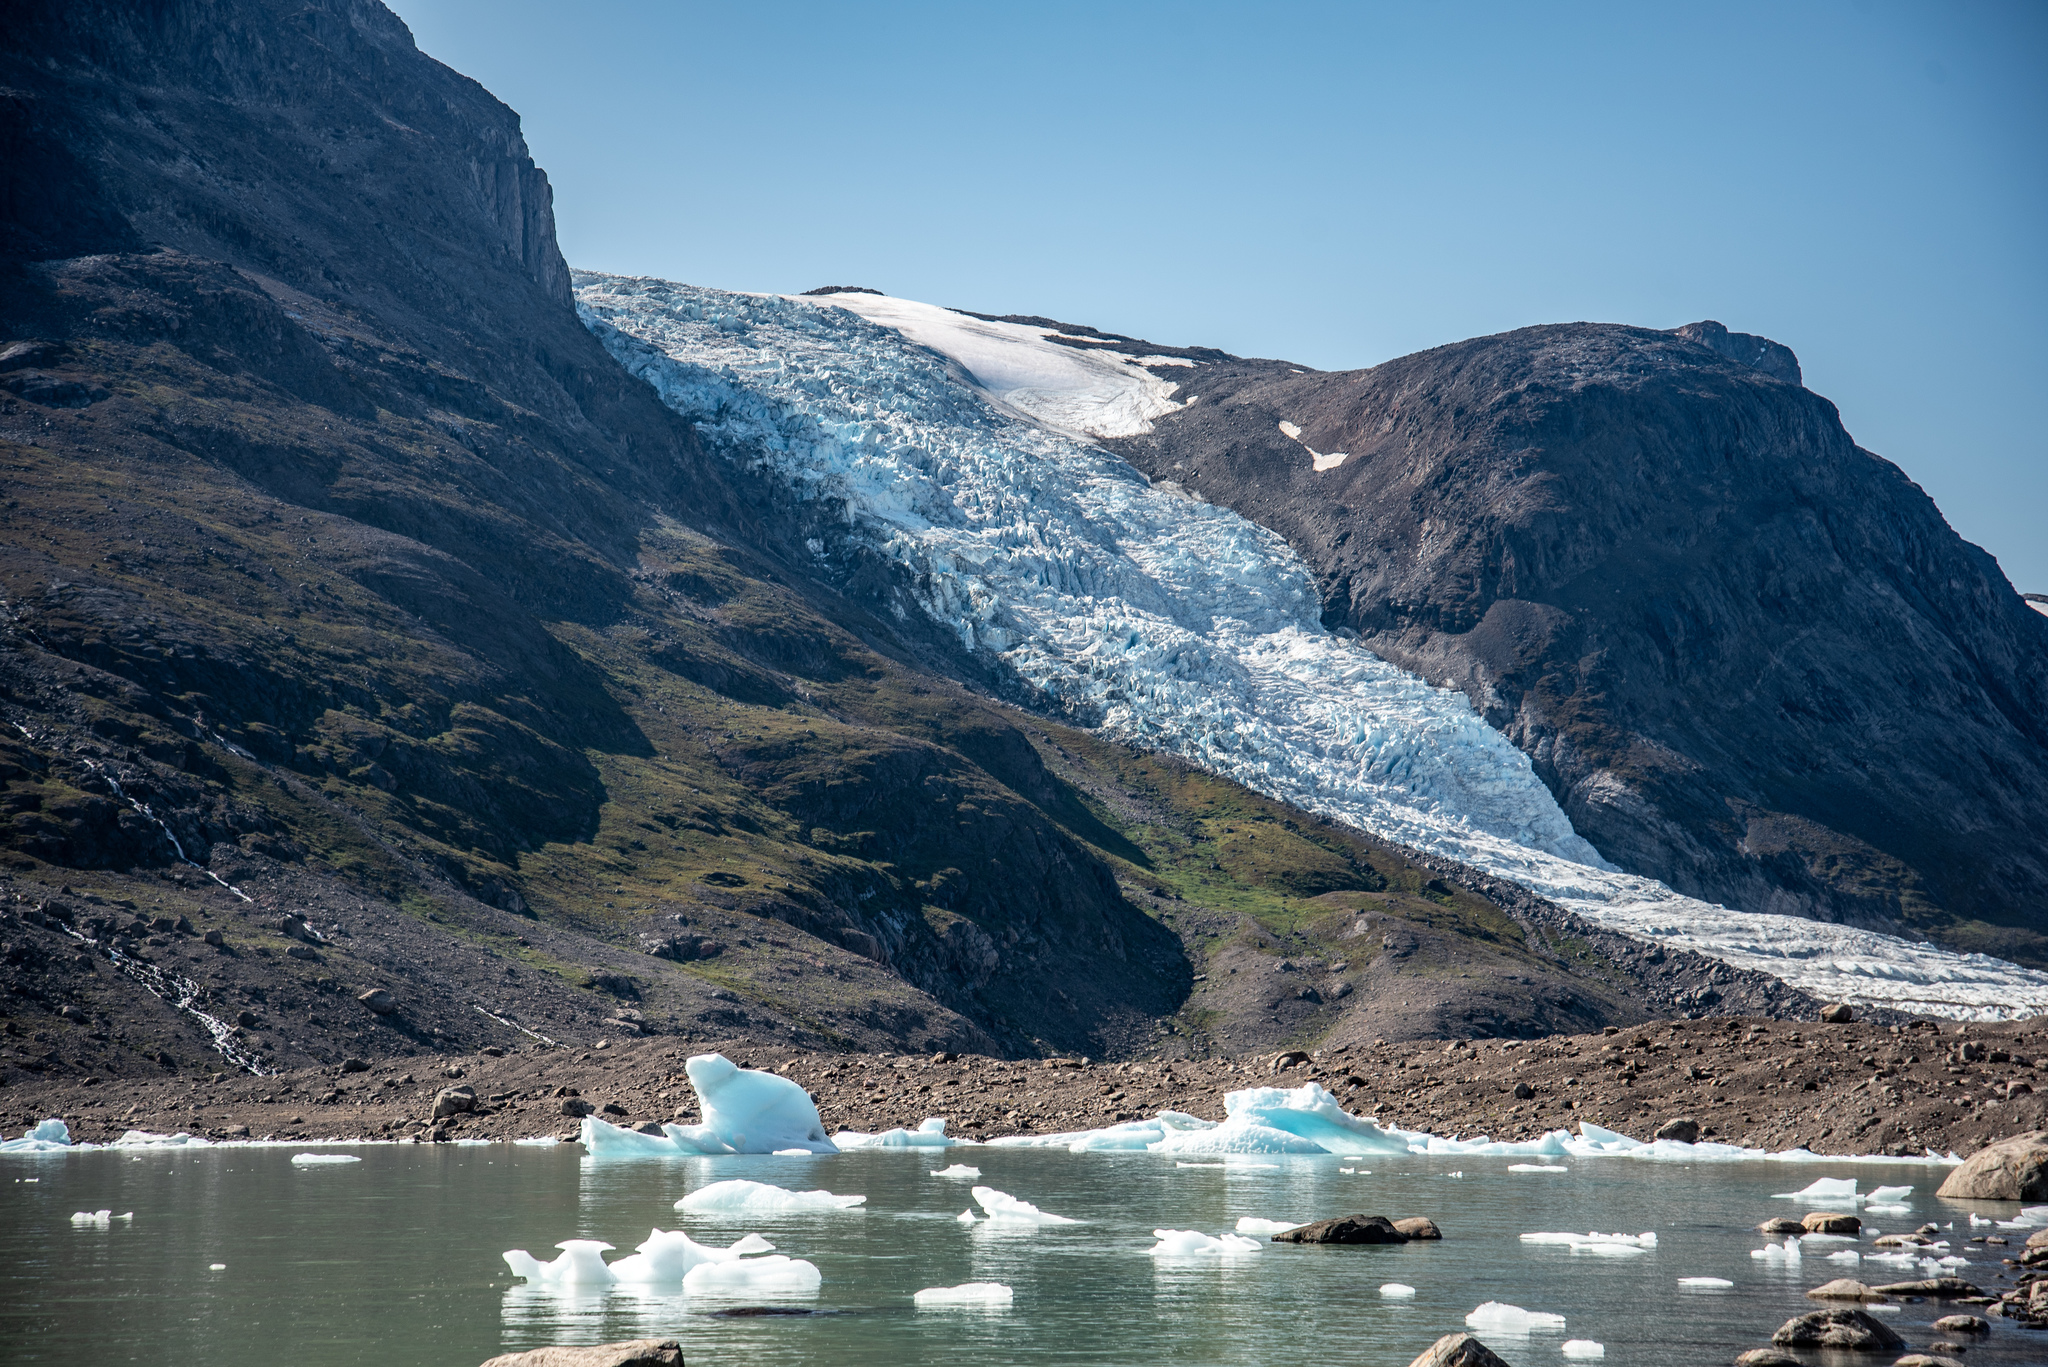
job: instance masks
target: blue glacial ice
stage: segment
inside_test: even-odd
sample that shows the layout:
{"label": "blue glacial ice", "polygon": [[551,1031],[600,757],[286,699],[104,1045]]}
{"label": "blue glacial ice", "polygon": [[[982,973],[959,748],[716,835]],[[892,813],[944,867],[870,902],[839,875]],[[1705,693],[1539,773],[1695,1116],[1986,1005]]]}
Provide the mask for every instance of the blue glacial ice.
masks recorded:
{"label": "blue glacial ice", "polygon": [[972,1188],[972,1197],[984,1209],[984,1223],[1014,1227],[1028,1227],[1079,1223],[1074,1219],[1043,1211],[1034,1205],[996,1189],[979,1185]]}
{"label": "blue glacial ice", "polygon": [[[1142,476],[1089,438],[1136,432],[1186,401],[1155,367],[1048,343],[1043,329],[986,323],[917,302],[858,295],[816,299],[740,294],[655,280],[578,273],[578,302],[585,322],[626,367],[697,425],[712,448],[765,474],[836,520],[849,540],[903,568],[929,616],[1107,734],[1177,756],[1266,794],[1512,880],[1614,929],[1773,974],[1829,999],[1902,1006],[1959,1017],[2025,1016],[2048,1008],[2048,974],[1848,927],[1710,905],[1611,866],[1575,832],[1522,753],[1484,722],[1462,695],[1430,686],[1320,626],[1318,593],[1303,563],[1278,535]],[[837,551],[820,539],[810,549],[828,574]]]}
{"label": "blue glacial ice", "polygon": [[717,1053],[692,1056],[686,1063],[686,1074],[697,1096],[702,1123],[690,1126],[666,1124],[659,1136],[628,1130],[588,1116],[581,1121],[581,1140],[592,1157],[667,1157],[745,1153],[769,1154],[797,1150],[807,1153],[834,1153],[839,1149],[826,1135],[814,1104],[803,1087],[777,1074],[742,1069]]}
{"label": "blue glacial ice", "polygon": [[775,1280],[787,1274],[788,1259],[750,1258],[746,1255],[771,1253],[774,1246],[757,1234],[747,1235],[730,1246],[721,1248],[697,1243],[681,1232],[654,1229],[633,1254],[608,1265],[601,1255],[614,1246],[598,1240],[574,1239],[558,1242],[559,1256],[543,1263],[523,1249],[506,1251],[502,1256],[513,1274],[533,1283],[558,1287],[593,1287],[617,1284],[682,1284],[689,1289],[689,1275],[702,1266],[736,1264],[759,1270],[740,1274]]}
{"label": "blue glacial ice", "polygon": [[714,1182],[689,1193],[674,1204],[677,1211],[697,1215],[733,1215],[766,1216],[839,1211],[862,1206],[867,1199],[865,1195],[841,1195],[822,1190],[795,1192],[775,1185],[744,1179],[728,1179]]}

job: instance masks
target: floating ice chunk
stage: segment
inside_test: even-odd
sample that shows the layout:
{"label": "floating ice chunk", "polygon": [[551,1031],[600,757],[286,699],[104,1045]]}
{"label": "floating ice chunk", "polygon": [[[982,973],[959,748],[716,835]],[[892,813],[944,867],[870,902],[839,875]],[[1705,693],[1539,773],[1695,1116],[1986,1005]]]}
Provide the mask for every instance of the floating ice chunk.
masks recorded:
{"label": "floating ice chunk", "polygon": [[1283,1221],[1247,1216],[1239,1218],[1235,1227],[1237,1233],[1249,1235],[1270,1235],[1280,1233],[1303,1226],[1308,1221]]}
{"label": "floating ice chunk", "polygon": [[312,1166],[356,1163],[361,1161],[360,1156],[339,1154],[309,1153],[301,1153],[293,1156],[290,1161],[293,1166]]}
{"label": "floating ice chunk", "polygon": [[930,1175],[934,1177],[971,1179],[981,1177],[981,1171],[977,1167],[957,1163],[940,1170],[931,1171]]}
{"label": "floating ice chunk", "polygon": [[984,1211],[989,1221],[1017,1225],[1038,1225],[1078,1223],[1073,1219],[1045,1212],[1033,1205],[990,1187],[976,1185],[972,1190],[973,1197]]}
{"label": "floating ice chunk", "polygon": [[977,1219],[971,1207],[963,1211],[959,1216],[955,1217],[956,1222],[965,1225],[972,1225],[977,1223]]}
{"label": "floating ice chunk", "polygon": [[1677,1278],[1677,1286],[1700,1289],[1730,1289],[1735,1284],[1729,1279],[1707,1276]]}
{"label": "floating ice chunk", "polygon": [[772,1252],[774,1246],[758,1234],[750,1234],[723,1248],[696,1243],[681,1231],[663,1231],[657,1228],[637,1248],[636,1253],[609,1265],[612,1276],[617,1282],[641,1284],[673,1283],[683,1280],[689,1271],[701,1263],[733,1261],[745,1255]]}
{"label": "floating ice chunk", "polygon": [[1969,1266],[1969,1260],[1961,1256],[1951,1255],[1940,1258],[1938,1264],[1945,1267]]}
{"label": "floating ice chunk", "polygon": [[585,1116],[579,1136],[591,1157],[664,1157],[801,1150],[807,1153],[832,1153],[838,1150],[824,1132],[813,1101],[800,1085],[776,1074],[743,1069],[716,1053],[692,1056],[684,1068],[696,1094],[704,1123],[692,1126],[664,1124],[660,1137],[629,1130]]}
{"label": "floating ice chunk", "polygon": [[1385,1298],[1407,1298],[1414,1297],[1417,1293],[1416,1288],[1406,1284],[1395,1282],[1382,1284],[1379,1288],[1379,1294]]}
{"label": "floating ice chunk", "polygon": [[558,1136],[539,1136],[514,1139],[514,1144],[518,1146],[554,1146],[561,1142]]}
{"label": "floating ice chunk", "polygon": [[794,1148],[773,1150],[773,1156],[800,1157],[817,1156],[814,1151],[806,1148]]}
{"label": "floating ice chunk", "polygon": [[1772,1262],[1798,1263],[1801,1259],[1800,1241],[1795,1237],[1788,1236],[1782,1245],[1773,1244],[1751,1252],[1751,1258]]}
{"label": "floating ice chunk", "polygon": [[182,1132],[167,1135],[143,1130],[128,1130],[109,1147],[128,1149],[154,1149],[190,1147],[212,1147],[212,1140]]}
{"label": "floating ice chunk", "polygon": [[1904,1215],[1910,1213],[1910,1207],[1903,1204],[1883,1203],[1885,1204],[1869,1204],[1864,1207],[1866,1214],[1883,1215]]}
{"label": "floating ice chunk", "polygon": [[1870,1202],[1888,1204],[1902,1202],[1914,1192],[1914,1186],[1880,1186],[1873,1189],[1865,1199]]}
{"label": "floating ice chunk", "polygon": [[1521,1242],[1540,1244],[1563,1244],[1575,1247],[1601,1245],[1636,1251],[1648,1250],[1657,1247],[1657,1236],[1653,1231],[1639,1234],[1589,1232],[1585,1234],[1572,1233],[1539,1232],[1520,1234]]}
{"label": "floating ice chunk", "polygon": [[1564,1165],[1548,1165],[1525,1163],[1510,1164],[1508,1170],[1512,1173],[1562,1173],[1570,1170]]}
{"label": "floating ice chunk", "polygon": [[1860,1261],[1863,1256],[1857,1251],[1850,1248],[1826,1255],[1826,1260],[1839,1262],[1856,1263]]}
{"label": "floating ice chunk", "polygon": [[1605,1352],[1604,1345],[1596,1341],[1577,1339],[1564,1341],[1560,1348],[1564,1357],[1576,1359],[1593,1359],[1604,1358]]}
{"label": "floating ice chunk", "polygon": [[25,1131],[21,1138],[0,1142],[0,1153],[47,1152],[70,1147],[71,1141],[66,1123],[59,1118],[47,1118]]}
{"label": "floating ice chunk", "polygon": [[1007,1307],[1013,1303],[1013,1289],[1006,1284],[987,1282],[973,1282],[950,1287],[934,1287],[921,1289],[914,1294],[914,1304],[919,1309],[975,1308]]}
{"label": "floating ice chunk", "polygon": [[1857,1242],[1856,1236],[1824,1233],[1807,1233],[1799,1237],[1802,1244],[1851,1243]]}
{"label": "floating ice chunk", "polygon": [[534,1282],[542,1282],[554,1285],[609,1285],[615,1280],[612,1270],[603,1262],[602,1252],[614,1247],[608,1243],[595,1240],[573,1239],[560,1242],[555,1246],[562,1251],[556,1259],[543,1264],[523,1249],[505,1251],[502,1256],[513,1274]]}
{"label": "floating ice chunk", "polygon": [[1564,1315],[1545,1312],[1532,1312],[1517,1306],[1489,1300],[1467,1315],[1465,1322],[1469,1329],[1524,1336],[1536,1330],[1563,1330],[1566,1323]]}
{"label": "floating ice chunk", "polygon": [[865,1204],[866,1195],[839,1195],[822,1190],[795,1192],[770,1184],[742,1179],[728,1179],[712,1183],[688,1194],[674,1205],[677,1210],[692,1214],[744,1215],[761,1216],[843,1210]]}
{"label": "floating ice chunk", "polygon": [[208,1271],[221,1271],[226,1270],[226,1264],[222,1263],[213,1263],[208,1266]]}
{"label": "floating ice chunk", "polygon": [[1848,1201],[1857,1201],[1857,1181],[1853,1179],[1820,1178],[1798,1192],[1774,1194],[1774,1199],[1794,1199],[1814,1203]]}
{"label": "floating ice chunk", "polygon": [[1158,1241],[1147,1253],[1156,1257],[1240,1256],[1261,1253],[1264,1246],[1260,1241],[1228,1233],[1214,1237],[1197,1231],[1160,1228],[1152,1232]]}
{"label": "floating ice chunk", "polygon": [[111,1209],[103,1209],[93,1212],[76,1212],[70,1218],[70,1223],[75,1226],[96,1227],[105,1228],[109,1226],[112,1218]]}
{"label": "floating ice chunk", "polygon": [[1223,1169],[1227,1167],[1226,1163],[1218,1162],[1211,1163],[1203,1162],[1194,1162],[1176,1161],[1175,1165],[1176,1169]]}
{"label": "floating ice chunk", "polygon": [[972,1142],[950,1137],[945,1134],[946,1118],[933,1117],[925,1119],[915,1131],[898,1128],[874,1134],[851,1131],[841,1131],[833,1137],[833,1143],[840,1149],[872,1148],[893,1149],[919,1149],[940,1148]]}
{"label": "floating ice chunk", "polygon": [[813,1263],[776,1254],[770,1256],[701,1263],[691,1268],[683,1279],[683,1288],[688,1294],[712,1296],[799,1296],[816,1294],[822,1282],[821,1274]]}

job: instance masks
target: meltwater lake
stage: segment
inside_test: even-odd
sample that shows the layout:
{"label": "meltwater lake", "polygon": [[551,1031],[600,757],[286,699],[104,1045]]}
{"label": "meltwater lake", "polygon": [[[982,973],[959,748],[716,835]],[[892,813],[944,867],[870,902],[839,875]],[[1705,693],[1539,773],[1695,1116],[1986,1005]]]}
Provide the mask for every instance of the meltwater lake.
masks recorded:
{"label": "meltwater lake", "polygon": [[[835,1155],[588,1159],[579,1145],[325,1145],[360,1162],[295,1166],[295,1148],[229,1146],[12,1155],[0,1160],[0,1336],[10,1363],[471,1367],[498,1353],[552,1344],[675,1336],[692,1364],[1293,1364],[1309,1359],[1400,1367],[1488,1300],[1565,1316],[1563,1331],[1480,1335],[1512,1365],[1564,1363],[1566,1339],[1598,1341],[1605,1363],[1701,1367],[1763,1343],[1783,1320],[1816,1308],[1803,1291],[1840,1274],[1874,1283],[1926,1275],[1912,1268],[1826,1259],[1872,1242],[1808,1244],[1799,1264],[1752,1259],[1760,1219],[1805,1213],[1803,1203],[1772,1197],[1827,1176],[1914,1187],[1906,1213],[1864,1216],[1879,1232],[1939,1221],[1971,1265],[1942,1269],[1990,1288],[2001,1268],[1996,1251],[1968,1245],[1970,1213],[2011,1219],[2018,1211],[1931,1197],[1946,1169],[1925,1164],[1543,1160],[1565,1172],[1510,1172],[1511,1158],[1257,1156],[1188,1162],[1167,1155],[962,1146],[944,1150],[858,1150]],[[722,1301],[684,1295],[679,1285],[556,1292],[512,1277],[500,1253],[522,1247],[547,1260],[561,1239],[599,1238],[627,1255],[654,1227],[725,1245],[752,1231],[823,1272],[816,1297]],[[1435,1218],[1445,1239],[1390,1247],[1297,1247],[1265,1243],[1257,1255],[1172,1260],[1148,1255],[1155,1227],[1226,1233],[1244,1216],[1302,1221],[1355,1212]],[[735,1178],[867,1196],[857,1210],[737,1220],[676,1212],[679,1198],[715,1180]],[[1079,1223],[1022,1229],[957,1222],[977,1181]],[[977,1281],[1009,1284],[1014,1302],[1003,1310],[916,1310],[916,1290]],[[1967,1352],[1972,1367],[2048,1361],[2048,1338],[1998,1321],[1990,1338]],[[1527,1231],[1656,1233],[1654,1249],[1606,1255],[1520,1240]],[[1903,1303],[1884,1317],[1916,1349],[1932,1342],[1931,1320],[1960,1307]],[[134,1219],[77,1227],[72,1213],[103,1209]],[[815,1314],[730,1316],[715,1312],[765,1304]],[[981,1169],[974,1181],[930,1175],[954,1162]],[[1727,1278],[1730,1289],[1681,1288],[1680,1277]],[[1413,1286],[1412,1298],[1382,1297],[1387,1282]]]}

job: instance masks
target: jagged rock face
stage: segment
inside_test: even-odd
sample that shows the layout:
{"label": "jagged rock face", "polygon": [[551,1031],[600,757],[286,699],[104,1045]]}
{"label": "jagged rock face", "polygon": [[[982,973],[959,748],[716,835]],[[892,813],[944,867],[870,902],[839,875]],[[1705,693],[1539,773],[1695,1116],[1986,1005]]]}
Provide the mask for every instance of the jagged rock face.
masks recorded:
{"label": "jagged rock face", "polygon": [[2048,626],[1896,467],[1852,443],[1831,403],[1797,386],[1797,360],[1780,345],[1704,323],[1670,332],[1577,323],[1531,328],[1436,349],[1360,372],[1300,373],[1259,361],[1200,365],[1185,386],[1199,401],[1115,446],[1155,479],[1169,479],[1283,533],[1320,577],[1331,626],[1349,628],[1385,657],[1463,691],[1531,756],[1579,831],[1619,865],[1738,907],[1904,927],[1962,947],[2048,963],[2048,924]]}

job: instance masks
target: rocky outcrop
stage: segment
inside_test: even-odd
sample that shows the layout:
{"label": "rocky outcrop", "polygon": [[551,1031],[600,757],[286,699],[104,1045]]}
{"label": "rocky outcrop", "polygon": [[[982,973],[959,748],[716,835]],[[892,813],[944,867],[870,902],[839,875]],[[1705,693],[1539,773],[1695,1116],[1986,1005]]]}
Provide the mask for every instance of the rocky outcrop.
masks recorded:
{"label": "rocky outcrop", "polygon": [[1383,1216],[1350,1215],[1322,1221],[1274,1234],[1271,1241],[1304,1244],[1362,1245],[1371,1244],[1396,1244],[1408,1242],[1410,1237]]}
{"label": "rocky outcrop", "polygon": [[1508,1363],[1484,1345],[1479,1339],[1468,1333],[1454,1333],[1442,1337],[1423,1353],[1412,1360],[1408,1367],[1509,1367]]}
{"label": "rocky outcrop", "polygon": [[497,1356],[484,1362],[480,1367],[684,1367],[685,1358],[677,1340],[645,1339],[579,1347],[554,1346]]}
{"label": "rocky outcrop", "polygon": [[1999,1141],[1972,1155],[1946,1177],[1936,1194],[1945,1198],[2008,1201],[2048,1201],[2048,1131],[2036,1131]]}
{"label": "rocky outcrop", "polygon": [[1323,587],[1327,620],[1387,659],[1460,691],[1526,752],[1578,830],[1614,862],[1694,895],[1748,909],[1852,921],[2047,964],[2048,845],[2048,625],[1898,468],[1853,443],[1832,404],[1804,388],[1787,349],[1707,323],[1668,332],[1609,324],[1562,324],[1465,341],[1358,371],[1318,374],[1254,361],[1201,362],[1174,374],[1200,401],[1158,420],[1151,434],[1107,442],[1150,476],[1231,508],[1285,535]]}
{"label": "rocky outcrop", "polygon": [[1865,1311],[1848,1309],[1832,1309],[1809,1313],[1787,1321],[1773,1334],[1772,1343],[1780,1347],[1858,1351],[1894,1351],[1905,1346],[1903,1340],[1883,1322]]}

